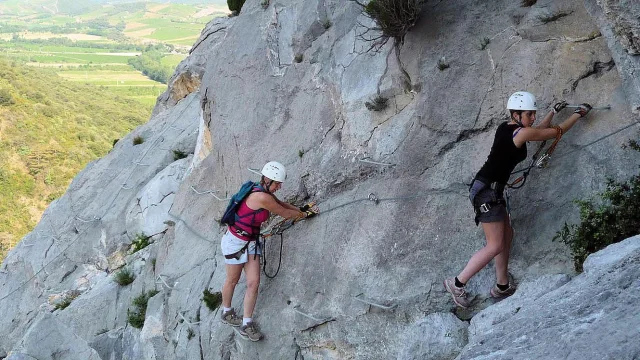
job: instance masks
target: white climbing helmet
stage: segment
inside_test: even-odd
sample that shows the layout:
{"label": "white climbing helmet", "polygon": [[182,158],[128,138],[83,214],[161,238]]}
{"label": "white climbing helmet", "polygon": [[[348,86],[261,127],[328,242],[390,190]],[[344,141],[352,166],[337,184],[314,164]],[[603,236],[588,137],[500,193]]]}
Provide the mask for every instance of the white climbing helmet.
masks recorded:
{"label": "white climbing helmet", "polygon": [[536,100],[534,95],[528,92],[519,91],[512,94],[509,99],[507,105],[507,110],[537,110]]}
{"label": "white climbing helmet", "polygon": [[286,178],[286,172],[285,167],[280,163],[275,161],[271,161],[266,163],[262,169],[261,174],[266,177],[272,180],[280,182],[284,182]]}

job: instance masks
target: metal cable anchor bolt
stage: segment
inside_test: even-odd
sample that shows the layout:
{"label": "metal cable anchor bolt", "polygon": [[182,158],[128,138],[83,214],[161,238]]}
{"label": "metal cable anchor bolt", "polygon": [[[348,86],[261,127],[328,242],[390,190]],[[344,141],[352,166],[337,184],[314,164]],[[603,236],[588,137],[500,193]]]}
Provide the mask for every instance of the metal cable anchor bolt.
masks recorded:
{"label": "metal cable anchor bolt", "polygon": [[376,205],[380,203],[379,202],[380,200],[376,197],[374,193],[370,193],[368,196],[368,200],[373,201]]}

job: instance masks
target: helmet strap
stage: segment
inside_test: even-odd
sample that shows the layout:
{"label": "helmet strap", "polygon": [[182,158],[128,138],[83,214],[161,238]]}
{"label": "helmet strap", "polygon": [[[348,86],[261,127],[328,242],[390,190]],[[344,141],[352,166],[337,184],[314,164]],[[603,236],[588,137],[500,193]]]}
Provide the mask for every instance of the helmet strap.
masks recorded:
{"label": "helmet strap", "polygon": [[261,184],[263,184],[266,192],[270,194],[271,194],[270,187],[273,184],[274,180],[268,179],[270,180],[268,183],[264,180],[267,178],[263,175],[261,179]]}
{"label": "helmet strap", "polygon": [[[521,123],[522,111],[520,110],[516,110],[511,113],[511,118],[518,126],[523,127],[525,126]],[[514,114],[518,114],[519,116],[517,120],[514,116]]]}

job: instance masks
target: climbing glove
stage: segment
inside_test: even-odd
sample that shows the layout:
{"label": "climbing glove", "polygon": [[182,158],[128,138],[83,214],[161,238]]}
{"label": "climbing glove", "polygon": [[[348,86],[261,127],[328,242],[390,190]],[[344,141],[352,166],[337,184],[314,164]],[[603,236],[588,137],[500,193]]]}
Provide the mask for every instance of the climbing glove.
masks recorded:
{"label": "climbing glove", "polygon": [[309,218],[314,216],[318,214],[319,210],[314,201],[310,203],[306,204],[299,208],[301,212],[305,213],[305,218]]}
{"label": "climbing glove", "polygon": [[306,218],[310,218],[317,215],[318,213],[312,209],[308,209],[310,210],[304,211],[305,217]]}
{"label": "climbing glove", "polygon": [[582,117],[583,117],[588,114],[592,107],[591,105],[587,103],[582,103],[584,104],[580,104],[578,108],[573,112],[577,114],[578,114]]}
{"label": "climbing glove", "polygon": [[553,109],[553,113],[556,114],[566,107],[568,105],[566,101],[562,100],[564,101],[559,102],[554,105],[552,109]]}

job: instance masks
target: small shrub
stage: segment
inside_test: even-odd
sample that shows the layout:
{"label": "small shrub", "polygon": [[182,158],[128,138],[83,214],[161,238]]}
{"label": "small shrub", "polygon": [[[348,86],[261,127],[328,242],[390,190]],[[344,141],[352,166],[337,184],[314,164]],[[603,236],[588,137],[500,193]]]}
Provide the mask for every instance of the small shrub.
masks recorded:
{"label": "small shrub", "polygon": [[635,140],[629,140],[629,142],[623,145],[623,149],[630,148],[636,151],[640,152],[640,142],[639,142]]}
{"label": "small shrub", "polygon": [[303,57],[304,57],[302,53],[299,53],[295,55],[294,60],[297,63],[301,63],[303,61]]}
{"label": "small shrub", "polygon": [[480,42],[480,46],[479,49],[481,50],[485,50],[489,43],[490,43],[490,39],[488,37],[484,37]]}
{"label": "small shrub", "polygon": [[437,66],[440,71],[442,71],[450,67],[444,56],[438,60]]}
{"label": "small shrub", "polygon": [[115,282],[122,286],[126,286],[132,283],[135,279],[133,272],[126,268],[123,268],[123,269],[117,272],[114,277]]}
{"label": "small shrub", "polygon": [[301,158],[303,157],[305,153],[304,150],[302,150],[302,149],[298,151],[298,155],[300,159]]}
{"label": "small shrub", "polygon": [[546,24],[557,20],[563,17],[565,17],[571,14],[571,12],[569,11],[557,11],[557,12],[549,14],[541,15],[537,19],[544,24]]}
{"label": "small shrub", "polygon": [[324,29],[327,30],[333,25],[331,21],[328,19],[326,19],[323,23],[323,25],[322,23]]}
{"label": "small shrub", "polygon": [[523,8],[524,7],[530,7],[536,4],[537,0],[522,0],[521,4]]}
{"label": "small shrub", "polygon": [[133,145],[138,145],[144,143],[144,138],[141,136],[138,136],[134,137],[133,141]]}
{"label": "small shrub", "polygon": [[203,291],[203,297],[202,299],[209,310],[214,311],[218,309],[222,302],[222,296],[221,292],[217,292],[213,293],[210,292],[208,288]]}
{"label": "small shrub", "polygon": [[151,237],[147,236],[143,233],[139,233],[132,241],[131,247],[132,253],[134,253],[148,246],[151,242],[149,241]]}
{"label": "small shrub", "polygon": [[389,38],[395,39],[397,43],[403,43],[405,35],[415,24],[419,16],[423,2],[422,0],[371,0],[364,8],[365,13],[376,22],[378,29],[382,31],[382,37],[374,40],[384,45]]}
{"label": "small shrub", "polygon": [[151,260],[152,264],[152,268],[154,273],[155,273],[156,267],[156,258],[154,258]]}
{"label": "small shrub", "polygon": [[263,9],[267,9],[269,5],[270,1],[268,0],[263,0],[261,3],[261,5]]}
{"label": "small shrub", "polygon": [[195,333],[193,329],[189,328],[188,327],[187,335],[187,339],[190,340],[195,336]]}
{"label": "small shrub", "polygon": [[60,302],[55,305],[55,309],[58,310],[62,310],[69,306],[73,300],[73,298],[69,297],[67,297]]}
{"label": "small shrub", "polygon": [[142,293],[133,300],[132,304],[134,308],[133,310],[127,309],[127,319],[130,325],[136,328],[143,328],[144,322],[146,315],[146,310],[149,299],[159,293],[157,290],[152,290],[145,293],[145,292]]}
{"label": "small shrub", "polygon": [[6,89],[2,88],[1,90],[0,88],[0,105],[5,106],[11,105],[15,103],[15,102],[11,93],[8,89]]}
{"label": "small shrub", "polygon": [[[623,182],[619,182],[609,179],[604,192],[597,194],[599,201],[589,200],[576,200],[580,210],[580,223],[569,225],[565,223],[561,230],[554,236],[553,240],[559,239],[570,247],[574,260],[575,271],[582,271],[583,264],[589,254],[596,252],[611,244],[619,242],[640,232],[640,178],[640,173]],[[627,145],[634,150],[640,151],[640,145],[634,141]]]}
{"label": "small shrub", "polygon": [[180,150],[173,150],[174,157],[174,161],[177,160],[185,158],[189,155],[188,154]]}
{"label": "small shrub", "polygon": [[244,5],[245,1],[246,0],[227,0],[227,3],[230,11],[235,12],[236,14],[240,12],[243,5]]}
{"label": "small shrub", "polygon": [[365,102],[365,106],[368,110],[373,111],[381,111],[387,108],[388,106],[388,98],[382,97],[384,96],[377,95],[377,96],[373,98],[370,102]]}

